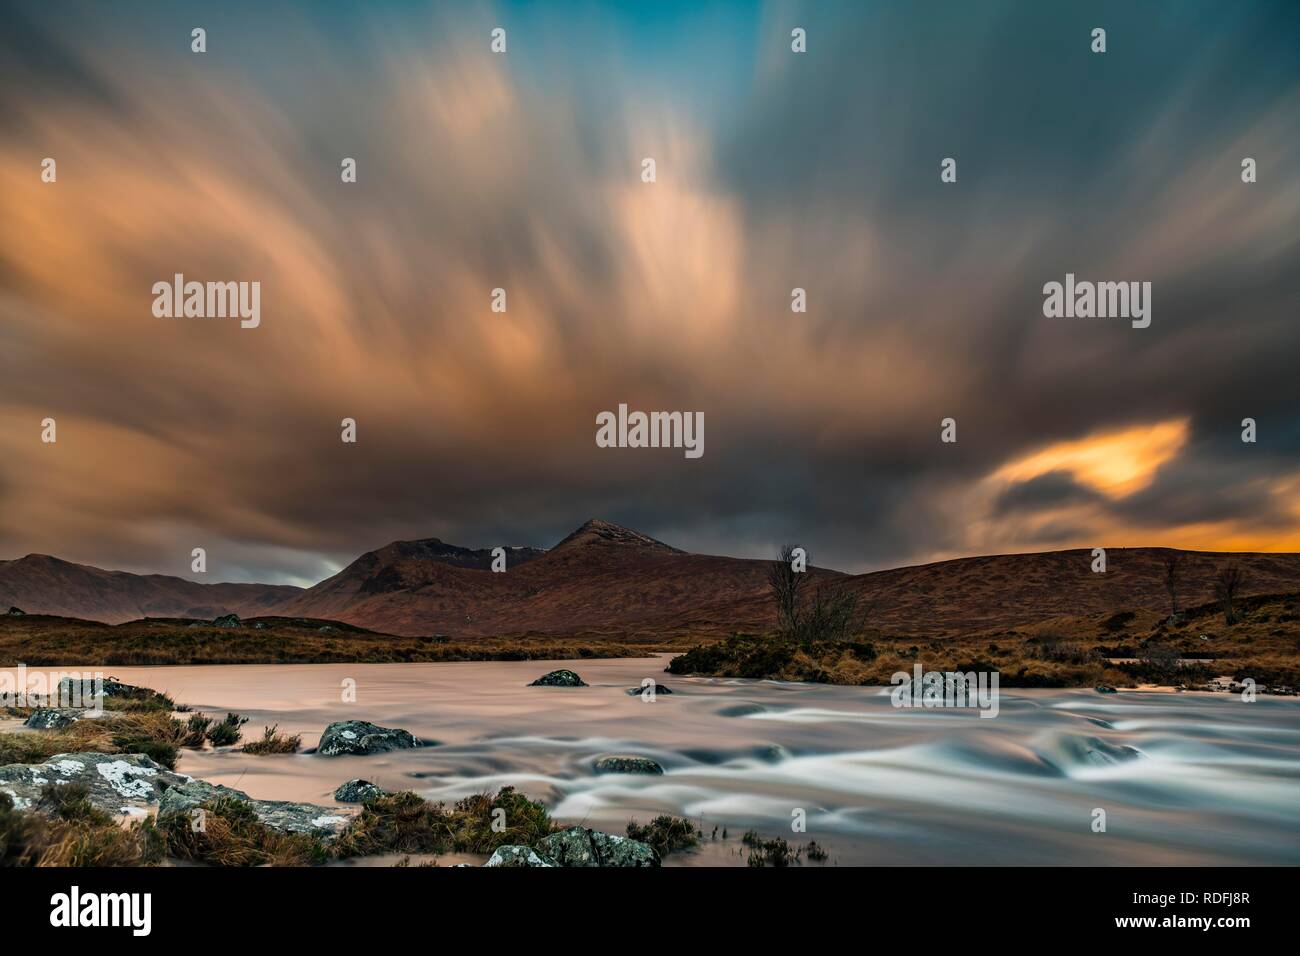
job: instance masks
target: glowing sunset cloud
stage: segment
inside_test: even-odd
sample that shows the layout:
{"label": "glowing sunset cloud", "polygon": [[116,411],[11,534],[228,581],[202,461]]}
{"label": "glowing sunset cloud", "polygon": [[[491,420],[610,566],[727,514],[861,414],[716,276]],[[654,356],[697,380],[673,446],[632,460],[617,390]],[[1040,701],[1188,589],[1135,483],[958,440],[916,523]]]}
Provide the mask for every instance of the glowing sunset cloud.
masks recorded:
{"label": "glowing sunset cloud", "polygon": [[1123,498],[1150,485],[1160,467],[1174,458],[1186,445],[1189,435],[1189,419],[1179,419],[1100,433],[1075,441],[1060,442],[1009,463],[995,473],[993,478],[1008,482],[1024,482],[1054,472],[1067,472],[1078,482],[1113,499]]}

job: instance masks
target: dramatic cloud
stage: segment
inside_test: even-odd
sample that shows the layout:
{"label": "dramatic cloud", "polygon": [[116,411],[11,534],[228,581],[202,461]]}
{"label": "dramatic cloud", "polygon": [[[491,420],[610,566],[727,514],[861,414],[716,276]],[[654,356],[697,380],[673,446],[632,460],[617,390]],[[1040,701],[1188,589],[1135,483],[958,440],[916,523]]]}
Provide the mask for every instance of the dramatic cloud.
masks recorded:
{"label": "dramatic cloud", "polygon": [[[844,2],[710,8],[508,5],[423,12],[393,2],[346,13],[328,7],[72,5],[5,11],[0,64],[0,558],[39,551],[106,566],[187,573],[190,548],[206,546],[215,578],[314,581],[361,551],[400,537],[547,545],[591,515],[622,522],[686,548],[758,556],[797,540],[821,563],[857,570],[969,553],[1106,545],[1300,550],[1300,419],[1293,364],[1300,351],[1300,72],[1293,44],[1300,18],[1288,4],[947,4],[928,8]],[[618,407],[704,412],[706,454],[596,448],[595,415]],[[1043,318],[1042,286],[1069,273],[1085,279],[1152,282],[1153,322]],[[180,273],[188,279],[260,281],[262,322],[153,317],[151,285]],[[1109,30],[1109,53],[1090,54],[1087,35],[1099,23]],[[808,28],[809,53],[788,52],[793,25]],[[490,53],[488,31],[507,27],[509,54]],[[208,29],[208,53],[189,52],[192,27]],[[342,418],[357,419],[358,444],[339,442]],[[939,161],[957,158],[958,182],[940,183]],[[358,183],[339,182],[342,158],[357,159]],[[1242,157],[1258,160],[1259,182],[1241,183]],[[792,288],[807,289],[808,313],[790,312]],[[1244,417],[1258,420],[1259,442],[1239,441]],[[39,441],[44,417],[58,420],[58,443]],[[945,417],[958,420],[956,444],[938,440]],[[40,181],[43,158],[58,160],[58,182]],[[658,182],[641,182],[642,158],[656,159]],[[508,312],[491,311],[492,289],[507,290]]]}

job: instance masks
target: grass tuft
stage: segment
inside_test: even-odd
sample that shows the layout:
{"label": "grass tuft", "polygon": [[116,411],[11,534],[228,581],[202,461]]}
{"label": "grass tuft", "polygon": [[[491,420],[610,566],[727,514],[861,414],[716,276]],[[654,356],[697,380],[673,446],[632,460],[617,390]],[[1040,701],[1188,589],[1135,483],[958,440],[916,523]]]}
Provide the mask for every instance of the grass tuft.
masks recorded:
{"label": "grass tuft", "polygon": [[110,815],[93,807],[87,798],[89,790],[83,783],[47,786],[38,802],[39,812],[15,809],[11,797],[0,793],[0,866],[27,867],[119,867],[157,864],[162,858],[164,851],[162,840],[151,820],[123,826]]}
{"label": "grass tuft", "polygon": [[310,866],[325,862],[327,854],[323,843],[313,836],[277,831],[262,824],[249,804],[233,797],[221,797],[200,806],[204,812],[200,817],[190,812],[168,814],[159,818],[157,825],[169,853],[177,859],[221,866],[241,867],[252,866]]}
{"label": "grass tuft", "polygon": [[263,737],[259,740],[247,743],[242,750],[246,753],[257,755],[295,753],[301,745],[301,736],[278,734],[278,724],[264,728]]}
{"label": "grass tuft", "polygon": [[634,820],[627,824],[627,836],[632,839],[649,844],[662,856],[694,847],[698,845],[701,834],[690,821],[669,815],[660,815],[644,826],[638,825]]}

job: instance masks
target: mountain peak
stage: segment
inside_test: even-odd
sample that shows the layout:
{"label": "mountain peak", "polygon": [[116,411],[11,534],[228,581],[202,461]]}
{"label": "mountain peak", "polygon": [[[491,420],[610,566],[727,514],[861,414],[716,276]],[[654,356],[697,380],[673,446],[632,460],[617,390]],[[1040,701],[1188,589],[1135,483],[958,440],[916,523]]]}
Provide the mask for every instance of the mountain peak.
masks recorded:
{"label": "mountain peak", "polygon": [[684,553],[677,549],[639,532],[611,522],[596,518],[592,518],[558,543],[552,551],[562,548],[595,544],[610,544],[651,549],[671,553]]}

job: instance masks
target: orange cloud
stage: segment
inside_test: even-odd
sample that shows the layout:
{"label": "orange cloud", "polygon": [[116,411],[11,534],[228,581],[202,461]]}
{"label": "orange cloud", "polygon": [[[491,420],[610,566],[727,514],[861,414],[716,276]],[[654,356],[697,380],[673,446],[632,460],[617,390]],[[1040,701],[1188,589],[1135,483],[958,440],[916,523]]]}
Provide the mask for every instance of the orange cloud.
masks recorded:
{"label": "orange cloud", "polygon": [[1013,483],[1025,482],[1052,472],[1065,472],[1080,484],[1113,499],[1123,498],[1150,485],[1160,467],[1177,456],[1187,443],[1190,430],[1190,419],[1182,418],[1097,433],[1078,440],[1059,442],[1021,457],[1003,466],[991,476],[994,481]]}

